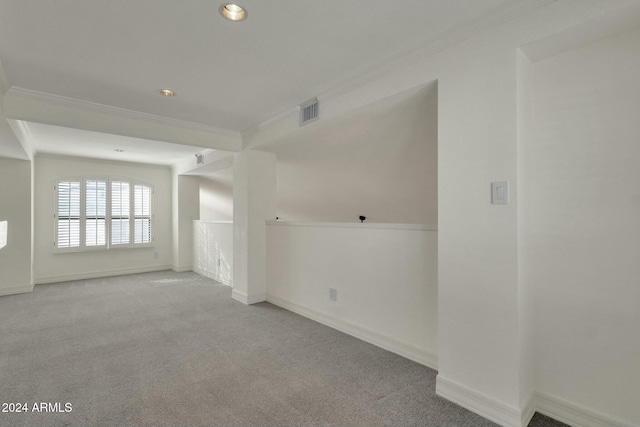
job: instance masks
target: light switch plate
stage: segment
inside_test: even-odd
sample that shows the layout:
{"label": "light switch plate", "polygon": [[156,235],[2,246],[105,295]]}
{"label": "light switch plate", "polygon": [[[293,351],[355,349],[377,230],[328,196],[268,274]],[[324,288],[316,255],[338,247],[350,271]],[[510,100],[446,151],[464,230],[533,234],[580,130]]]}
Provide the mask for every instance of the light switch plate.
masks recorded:
{"label": "light switch plate", "polygon": [[491,186],[492,190],[492,204],[509,204],[509,194],[508,181],[500,181],[498,182],[492,182]]}

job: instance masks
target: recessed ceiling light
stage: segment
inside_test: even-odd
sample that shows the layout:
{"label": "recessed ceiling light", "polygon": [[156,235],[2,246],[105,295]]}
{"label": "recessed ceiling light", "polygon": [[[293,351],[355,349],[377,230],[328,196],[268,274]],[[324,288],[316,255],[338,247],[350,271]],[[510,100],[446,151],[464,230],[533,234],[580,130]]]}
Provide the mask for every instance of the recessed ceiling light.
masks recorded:
{"label": "recessed ceiling light", "polygon": [[167,89],[161,89],[159,92],[160,94],[164,96],[171,97],[175,96],[175,92],[173,90]]}
{"label": "recessed ceiling light", "polygon": [[242,7],[235,4],[229,3],[230,4],[225,4],[221,6],[219,10],[222,15],[229,20],[234,21],[240,21],[244,20],[247,16],[246,11]]}
{"label": "recessed ceiling light", "polygon": [[114,151],[119,152],[123,152],[126,150],[120,149],[114,149]]}

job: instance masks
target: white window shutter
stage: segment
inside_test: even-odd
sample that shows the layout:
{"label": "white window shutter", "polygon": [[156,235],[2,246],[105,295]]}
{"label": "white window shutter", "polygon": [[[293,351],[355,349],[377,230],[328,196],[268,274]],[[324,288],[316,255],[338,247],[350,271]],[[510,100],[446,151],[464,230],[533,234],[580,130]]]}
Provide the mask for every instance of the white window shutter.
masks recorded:
{"label": "white window shutter", "polygon": [[136,184],[134,187],[134,243],[136,244],[151,243],[151,202],[152,192],[150,187],[146,185]]}
{"label": "white window shutter", "polygon": [[130,240],[130,183],[127,181],[111,181],[111,245],[124,245],[129,244]]}
{"label": "white window shutter", "polygon": [[87,179],[85,185],[85,243],[87,247],[106,246],[106,220],[107,188],[107,183],[105,179]]}
{"label": "white window shutter", "polygon": [[75,181],[61,181],[57,183],[57,211],[56,220],[57,224],[56,245],[59,248],[67,248],[80,247],[81,239],[81,180]]}

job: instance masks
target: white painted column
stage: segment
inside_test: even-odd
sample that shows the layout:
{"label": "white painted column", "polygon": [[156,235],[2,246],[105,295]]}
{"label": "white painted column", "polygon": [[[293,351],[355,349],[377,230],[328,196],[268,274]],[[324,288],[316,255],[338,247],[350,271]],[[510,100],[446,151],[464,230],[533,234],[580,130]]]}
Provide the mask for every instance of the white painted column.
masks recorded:
{"label": "white painted column", "polygon": [[266,299],[266,226],[265,221],[275,219],[276,213],[276,158],[274,154],[251,150],[246,150],[234,155],[233,222],[233,267],[234,289],[231,297],[245,304],[257,303]]}
{"label": "white painted column", "polygon": [[173,270],[178,271],[192,271],[193,232],[193,220],[199,219],[199,177],[195,176],[179,175],[174,170],[172,185],[173,196],[172,205],[173,259]]}
{"label": "white painted column", "polygon": [[[473,73],[482,80],[450,72],[438,80],[439,107],[438,112],[438,312],[438,374],[435,393],[506,427],[522,427],[524,419],[530,414],[530,396],[520,395],[529,388],[522,386],[526,368],[521,365],[527,358],[519,352],[528,346],[521,341],[520,288],[518,282],[517,189],[517,72],[515,51],[494,52],[491,61],[467,62],[468,58],[460,56],[456,65],[462,70],[474,69]],[[509,204],[491,204],[491,182],[509,181]]]}

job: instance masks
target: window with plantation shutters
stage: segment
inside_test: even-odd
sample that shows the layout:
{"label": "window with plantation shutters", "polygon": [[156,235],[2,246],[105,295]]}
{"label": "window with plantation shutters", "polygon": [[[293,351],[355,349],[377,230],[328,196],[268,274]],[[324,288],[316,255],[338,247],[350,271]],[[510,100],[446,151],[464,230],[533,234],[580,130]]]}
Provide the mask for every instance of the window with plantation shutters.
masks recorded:
{"label": "window with plantation shutters", "polygon": [[153,186],[128,179],[103,177],[84,177],[60,180],[55,184],[56,208],[54,215],[56,223],[55,228],[56,232],[54,247],[61,251],[70,251],[120,248],[152,245],[153,238]]}
{"label": "window with plantation shutters", "polygon": [[62,181],[58,182],[56,187],[57,193],[57,212],[56,216],[57,244],[57,248],[73,248],[80,247],[81,242],[81,238],[80,234],[81,230],[81,180],[74,181],[70,180],[68,181]]}
{"label": "window with plantation shutters", "polygon": [[145,243],[149,243],[151,240],[151,187],[144,185],[134,185],[134,243],[138,244]]}
{"label": "window with plantation shutters", "polygon": [[87,247],[98,247],[106,245],[106,229],[107,183],[105,179],[86,179],[85,184],[85,243]]}
{"label": "window with plantation shutters", "polygon": [[130,238],[130,183],[123,181],[111,181],[111,245],[124,245],[129,244]]}

